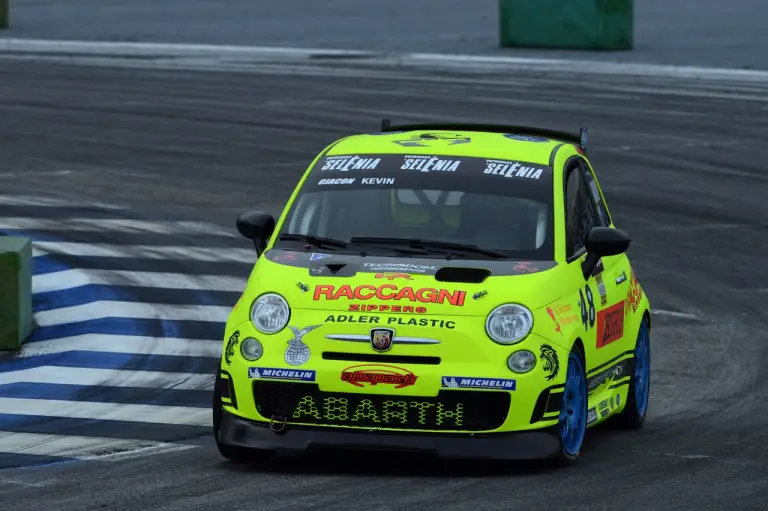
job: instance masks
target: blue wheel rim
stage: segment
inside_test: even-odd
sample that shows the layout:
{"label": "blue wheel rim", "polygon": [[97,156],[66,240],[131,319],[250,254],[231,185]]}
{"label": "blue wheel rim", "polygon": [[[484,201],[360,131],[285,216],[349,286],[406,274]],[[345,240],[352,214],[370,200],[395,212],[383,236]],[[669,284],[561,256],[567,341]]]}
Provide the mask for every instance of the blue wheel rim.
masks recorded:
{"label": "blue wheel rim", "polygon": [[643,321],[639,331],[634,355],[635,359],[634,364],[634,383],[635,403],[638,414],[640,417],[644,416],[647,410],[650,379],[650,347],[649,330],[646,321]]}
{"label": "blue wheel rim", "polygon": [[560,436],[563,449],[568,455],[574,456],[580,451],[585,434],[586,428],[587,401],[586,382],[583,366],[580,358],[574,353],[569,354],[565,387],[563,397],[563,403],[559,421]]}

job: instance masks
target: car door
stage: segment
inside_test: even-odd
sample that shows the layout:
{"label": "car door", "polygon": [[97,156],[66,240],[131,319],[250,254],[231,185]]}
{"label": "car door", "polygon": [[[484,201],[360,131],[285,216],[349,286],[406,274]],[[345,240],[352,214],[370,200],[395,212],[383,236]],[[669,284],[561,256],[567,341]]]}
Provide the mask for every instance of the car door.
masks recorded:
{"label": "car door", "polygon": [[[630,284],[631,269],[627,255],[624,253],[602,258],[602,269],[601,273],[606,292],[602,305],[608,308],[603,315],[604,326],[602,338],[598,337],[598,349],[606,348],[610,344],[633,337],[625,331],[625,320],[627,313],[625,305]],[[597,181],[594,171],[586,161],[582,161],[583,172],[591,197],[595,204],[601,226],[612,226],[612,221]],[[625,350],[625,342],[618,342],[607,351],[617,356]]]}
{"label": "car door", "polygon": [[574,157],[566,164],[565,195],[566,258],[572,281],[577,283],[576,302],[585,334],[582,340],[585,346],[588,368],[594,368],[610,361],[621,353],[621,343],[616,341],[623,339],[624,307],[625,293],[620,292],[615,275],[622,272],[623,256],[603,257],[586,280],[583,275],[582,265],[587,256],[585,245],[587,235],[593,227],[610,226],[610,218],[598,191],[594,177],[587,163],[580,157]]}

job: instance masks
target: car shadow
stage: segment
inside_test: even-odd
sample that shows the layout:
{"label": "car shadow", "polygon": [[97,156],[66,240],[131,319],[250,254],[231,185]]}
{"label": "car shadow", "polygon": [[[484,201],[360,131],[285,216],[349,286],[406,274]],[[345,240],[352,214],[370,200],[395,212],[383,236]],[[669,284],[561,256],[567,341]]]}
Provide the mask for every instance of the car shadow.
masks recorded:
{"label": "car shadow", "polygon": [[269,462],[257,461],[242,463],[222,461],[219,467],[236,472],[261,472],[286,475],[341,475],[363,477],[453,477],[478,478],[515,476],[520,477],[533,476],[589,464],[591,458],[601,450],[600,444],[611,437],[620,434],[607,425],[588,430],[581,456],[574,467],[559,463],[555,460],[532,460],[512,461],[469,459],[453,459],[439,458],[434,455],[400,451],[345,449],[312,450],[295,454],[282,454]]}
{"label": "car shadow", "polygon": [[260,462],[241,463],[223,462],[222,467],[239,472],[261,472],[285,475],[335,475],[365,477],[458,477],[473,478],[515,474],[528,475],[552,470],[554,463],[545,461],[529,461],[509,462],[492,460],[450,459],[443,459],[433,455],[408,452],[352,450],[313,450],[302,454],[282,455],[268,463]]}

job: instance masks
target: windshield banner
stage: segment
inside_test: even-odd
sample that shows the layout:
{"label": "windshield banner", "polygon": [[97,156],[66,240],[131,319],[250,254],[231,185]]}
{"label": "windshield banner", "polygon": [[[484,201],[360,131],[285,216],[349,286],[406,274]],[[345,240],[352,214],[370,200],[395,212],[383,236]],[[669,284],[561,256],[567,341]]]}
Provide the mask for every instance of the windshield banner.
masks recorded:
{"label": "windshield banner", "polygon": [[510,184],[519,191],[520,186],[528,186],[551,193],[552,167],[516,160],[494,159],[444,155],[374,154],[326,156],[317,163],[305,185],[312,188],[323,189],[338,187],[356,189],[376,187],[381,188],[418,188],[466,190],[479,188],[483,191],[493,191],[503,193],[504,183]]}

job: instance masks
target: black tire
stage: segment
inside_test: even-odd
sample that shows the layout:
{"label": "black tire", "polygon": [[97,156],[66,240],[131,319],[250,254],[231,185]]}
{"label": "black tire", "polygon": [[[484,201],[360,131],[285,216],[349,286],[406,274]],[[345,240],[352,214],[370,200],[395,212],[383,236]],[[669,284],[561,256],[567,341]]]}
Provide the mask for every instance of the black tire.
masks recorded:
{"label": "black tire", "polygon": [[221,397],[221,379],[220,374],[217,370],[214,387],[212,409],[213,421],[213,432],[216,445],[221,455],[230,460],[238,463],[268,461],[274,458],[275,453],[272,451],[250,449],[224,444],[219,441],[219,432],[223,413]]}
{"label": "black tire", "polygon": [[646,389],[646,393],[644,410],[641,411],[638,406],[638,396],[636,374],[635,367],[639,360],[634,359],[633,370],[629,384],[629,389],[625,407],[620,414],[616,416],[615,425],[622,429],[636,430],[642,428],[646,419],[650,397],[649,393],[650,389],[650,352],[651,348],[650,335],[650,329],[648,318],[644,317],[639,330],[635,346],[635,353],[637,354],[639,344],[643,335],[646,335],[647,349],[647,357],[645,362],[648,366]]}

